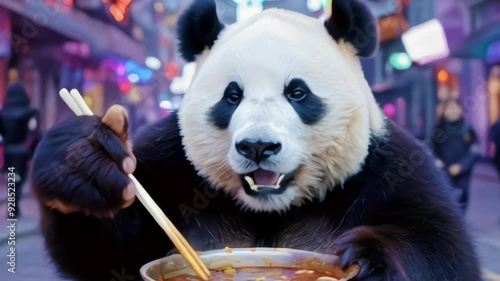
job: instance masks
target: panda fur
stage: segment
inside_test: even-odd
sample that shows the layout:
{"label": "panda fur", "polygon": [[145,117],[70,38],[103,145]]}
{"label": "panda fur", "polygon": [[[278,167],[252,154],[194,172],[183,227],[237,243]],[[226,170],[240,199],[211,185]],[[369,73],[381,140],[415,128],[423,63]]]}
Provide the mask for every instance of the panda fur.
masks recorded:
{"label": "panda fur", "polygon": [[[435,166],[430,151],[382,115],[363,76],[358,57],[370,55],[376,48],[376,29],[372,28],[374,19],[359,1],[333,0],[333,16],[323,23],[292,12],[271,10],[232,26],[224,26],[218,21],[214,1],[198,0],[179,19],[180,50],[186,60],[197,62],[197,71],[180,110],[150,126],[133,143],[138,166],[134,174],[167,215],[198,251],[231,247],[285,247],[338,255],[342,267],[358,263],[362,270],[355,280],[414,281],[448,280],[459,281],[480,280],[479,268],[473,245],[461,219],[459,209],[451,200],[448,184]],[[137,199],[132,205],[116,213],[113,218],[101,218],[79,212],[65,214],[42,205],[42,229],[49,254],[63,274],[75,280],[140,280],[138,268],[147,262],[175,252],[174,247]],[[60,163],[66,155],[64,144],[74,143],[92,133],[104,147],[113,147],[111,130],[100,123],[99,117],[87,116],[70,119],[52,128],[39,145],[33,161],[33,186],[40,200],[54,195],[66,202],[78,202],[96,209],[119,205],[121,190],[96,191],[82,183],[74,184],[75,174],[68,173],[55,178],[53,163]],[[282,152],[304,150],[296,155],[291,152],[282,159],[283,173],[293,174],[290,186],[279,192],[261,197],[242,187],[241,175],[250,164],[231,154],[237,134],[273,138],[272,129],[284,134]],[[282,97],[288,86],[294,83],[303,91],[308,91],[309,106],[294,104]],[[280,82],[279,94],[269,82],[284,67],[288,67],[286,77],[299,79]],[[223,102],[227,93],[233,94],[243,90],[243,98],[235,109]],[[124,180],[114,174],[103,172],[110,184]],[[82,165],[94,170],[107,168],[83,161]],[[264,33],[269,26],[278,28],[279,33]],[[265,61],[278,63],[256,71]],[[248,54],[245,45],[258,49]],[[262,125],[252,129],[249,120]],[[301,162],[300,168],[286,166]],[[273,43],[283,47],[279,53]],[[260,46],[251,40],[262,39]],[[250,85],[241,81],[250,77]],[[291,52],[283,42],[290,42]],[[302,33],[304,38],[292,38]]]}

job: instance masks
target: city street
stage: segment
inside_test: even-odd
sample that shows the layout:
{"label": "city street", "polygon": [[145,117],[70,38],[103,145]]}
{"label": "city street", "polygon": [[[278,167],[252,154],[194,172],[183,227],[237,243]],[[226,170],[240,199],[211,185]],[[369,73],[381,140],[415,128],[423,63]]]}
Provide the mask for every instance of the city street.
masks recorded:
{"label": "city street", "polygon": [[[467,223],[476,241],[477,247],[482,263],[482,267],[485,281],[500,281],[500,182],[493,167],[488,163],[480,163],[476,166],[472,184],[470,208],[467,215]],[[45,252],[42,239],[37,230],[38,215],[36,202],[28,192],[22,203],[24,215],[17,223],[16,240],[16,274],[7,272],[6,261],[9,247],[7,243],[6,220],[2,219],[1,223],[0,250],[3,265],[0,274],[0,280],[17,281],[63,281],[56,274],[54,268]],[[2,204],[1,217],[6,218],[6,206],[4,198]]]}

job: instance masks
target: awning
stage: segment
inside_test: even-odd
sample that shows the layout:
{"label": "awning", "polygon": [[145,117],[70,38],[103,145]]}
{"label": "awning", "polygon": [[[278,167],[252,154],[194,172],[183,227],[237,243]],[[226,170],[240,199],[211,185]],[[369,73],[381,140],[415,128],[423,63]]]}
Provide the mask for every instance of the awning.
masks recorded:
{"label": "awning", "polygon": [[453,50],[451,52],[451,57],[466,58],[476,58],[486,60],[488,57],[488,49],[490,45],[500,40],[500,22],[491,24],[471,33],[466,39]]}
{"label": "awning", "polygon": [[25,1],[0,0],[0,5],[24,17],[33,23],[47,27],[69,38],[88,43],[91,49],[92,53],[112,53],[118,55],[127,59],[131,59],[140,63],[144,63],[147,56],[145,48],[138,42],[128,36],[117,28],[94,19],[79,11],[74,9],[59,9],[57,10],[40,0],[23,0]]}

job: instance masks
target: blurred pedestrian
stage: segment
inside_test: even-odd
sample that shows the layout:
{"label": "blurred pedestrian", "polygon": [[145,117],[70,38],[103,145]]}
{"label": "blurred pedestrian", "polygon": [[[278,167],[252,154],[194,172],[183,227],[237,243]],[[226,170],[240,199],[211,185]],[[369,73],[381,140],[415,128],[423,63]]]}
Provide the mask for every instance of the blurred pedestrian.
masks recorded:
{"label": "blurred pedestrian", "polygon": [[497,170],[499,177],[500,175],[500,119],[498,119],[493,125],[490,130],[490,136],[489,134],[490,139],[493,143],[495,148],[495,151],[493,159],[494,164]]}
{"label": "blurred pedestrian", "polygon": [[10,173],[9,168],[14,168],[15,178],[15,209],[14,216],[19,217],[21,213],[20,210],[20,203],[22,192],[22,188],[26,181],[28,166],[29,161],[40,138],[39,122],[38,111],[31,107],[29,99],[23,86],[19,82],[9,86],[3,107],[0,111],[0,133],[3,137],[4,149],[4,171]]}
{"label": "blurred pedestrian", "polygon": [[498,176],[500,177],[500,119],[498,119],[493,125],[490,130],[489,139],[493,142],[494,146],[494,153],[493,162],[497,171]]}
{"label": "blurred pedestrian", "polygon": [[444,103],[442,115],[436,127],[440,132],[443,137],[435,140],[433,138],[434,151],[437,158],[437,165],[447,173],[453,186],[459,195],[458,202],[464,213],[467,208],[469,197],[469,186],[474,165],[479,158],[476,143],[476,135],[472,127],[464,119],[462,113],[462,109],[458,101],[451,100]]}

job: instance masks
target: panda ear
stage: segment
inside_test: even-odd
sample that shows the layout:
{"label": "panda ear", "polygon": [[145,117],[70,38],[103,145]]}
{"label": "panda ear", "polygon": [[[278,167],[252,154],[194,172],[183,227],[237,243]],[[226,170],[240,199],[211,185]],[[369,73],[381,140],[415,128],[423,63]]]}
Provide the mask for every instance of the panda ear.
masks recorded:
{"label": "panda ear", "polygon": [[377,21],[366,5],[357,0],[332,0],[332,10],[331,17],[326,20],[324,24],[330,35],[337,41],[342,39],[354,46],[358,52],[358,56],[365,57],[371,56],[376,50],[378,46],[378,34]]}
{"label": "panda ear", "polygon": [[224,26],[219,20],[217,15],[215,2],[212,0],[195,0],[191,5],[180,17],[177,24],[177,31],[179,42],[179,52],[186,61],[191,62],[195,60],[197,55],[203,52],[207,47],[211,48]]}

